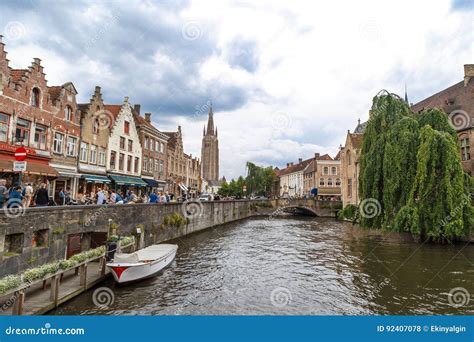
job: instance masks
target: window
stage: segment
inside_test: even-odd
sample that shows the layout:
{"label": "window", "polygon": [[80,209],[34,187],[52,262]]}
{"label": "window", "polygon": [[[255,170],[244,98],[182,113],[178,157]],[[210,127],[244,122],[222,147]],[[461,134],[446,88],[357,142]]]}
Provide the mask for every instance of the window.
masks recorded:
{"label": "window", "polygon": [[73,121],[72,108],[70,106],[66,106],[65,109],[65,120],[69,121]]}
{"label": "window", "polygon": [[163,153],[164,153],[164,149],[165,145],[164,143],[160,143],[160,152]]}
{"label": "window", "polygon": [[23,145],[28,146],[29,146],[29,144],[30,122],[19,118],[17,121],[15,135],[15,142],[19,143],[23,143]]}
{"label": "window", "polygon": [[48,239],[49,229],[42,229],[44,230],[39,230],[34,232],[33,234],[32,243],[32,247],[47,247],[48,245]]}
{"label": "window", "polygon": [[156,140],[154,142],[154,150],[157,152],[159,152],[159,146],[160,142]]}
{"label": "window", "polygon": [[460,142],[461,142],[461,153],[462,161],[466,161],[471,159],[470,156],[470,151],[469,138],[467,137],[463,138],[462,138]]}
{"label": "window", "polygon": [[97,146],[95,145],[90,145],[90,163],[92,164],[96,164],[97,162]]}
{"label": "window", "polygon": [[165,161],[161,160],[159,162],[159,172],[161,175],[164,171],[164,162]]}
{"label": "window", "polygon": [[139,166],[140,160],[139,162],[139,157],[135,157],[135,161],[134,170],[135,173],[139,173]]}
{"label": "window", "polygon": [[111,169],[115,169],[116,167],[116,153],[115,151],[111,151],[110,160],[110,167]]}
{"label": "window", "polygon": [[128,140],[128,150],[129,152],[133,152],[133,142],[132,140]]}
{"label": "window", "polygon": [[119,170],[123,171],[124,169],[124,155],[125,154],[121,153],[119,155]]}
{"label": "window", "polygon": [[323,173],[324,175],[328,175],[329,173],[329,169],[327,166],[323,168]]}
{"label": "window", "polygon": [[352,179],[348,179],[347,190],[349,199],[350,198],[352,197]]}
{"label": "window", "polygon": [[63,148],[64,136],[62,133],[57,132],[54,134],[53,151],[56,153],[60,154],[63,152]]}
{"label": "window", "polygon": [[68,135],[67,142],[67,155],[70,156],[76,156],[76,152],[77,138],[69,136]]}
{"label": "window", "polygon": [[331,169],[331,173],[332,175],[336,175],[337,173],[337,168],[333,166]]}
{"label": "window", "polygon": [[34,147],[41,150],[46,150],[47,148],[47,127],[43,125],[37,124],[35,126],[34,143]]}
{"label": "window", "polygon": [[145,149],[149,149],[149,139],[146,135],[145,138]]}
{"label": "window", "polygon": [[152,158],[151,157],[148,164],[149,168],[149,172],[153,172],[154,163],[154,159]]}
{"label": "window", "polygon": [[128,172],[132,172],[132,156],[129,155],[127,158],[127,170]]}
{"label": "window", "polygon": [[333,186],[333,182],[332,178],[329,178],[328,180],[328,184],[326,185],[330,186]]}
{"label": "window", "polygon": [[157,160],[155,160],[155,163],[154,168],[155,172],[158,172],[159,168],[159,161]]}
{"label": "window", "polygon": [[100,125],[99,118],[97,117],[95,117],[93,123],[93,134],[98,134]]}
{"label": "window", "polygon": [[319,184],[320,186],[324,186],[325,184],[324,178],[320,178]]}
{"label": "window", "polygon": [[32,89],[30,105],[39,108],[40,106],[40,90],[36,87]]}
{"label": "window", "polygon": [[106,158],[106,150],[103,148],[99,148],[98,157],[98,164],[101,166],[105,166],[106,162],[105,160]]}
{"label": "window", "polygon": [[335,185],[336,183],[336,186],[341,186],[341,182],[340,178],[337,178],[336,181]]}
{"label": "window", "polygon": [[351,152],[348,150],[346,154],[347,154],[347,164],[350,165],[351,165],[352,161],[351,160]]}
{"label": "window", "polygon": [[10,118],[9,115],[8,115],[1,113],[0,114],[0,141],[7,142],[8,138],[8,134],[9,122]]}
{"label": "window", "polygon": [[81,142],[80,151],[80,161],[85,162],[87,162],[88,156],[88,150],[87,143],[83,142]]}
{"label": "window", "polygon": [[130,123],[128,121],[124,121],[124,133],[128,135],[131,133],[129,133],[130,131]]}
{"label": "window", "polygon": [[147,163],[148,165],[148,159],[149,158],[145,157],[143,159],[142,171],[145,171],[146,172],[148,168]]}
{"label": "window", "polygon": [[24,234],[22,233],[17,233],[19,234],[15,234],[7,235],[5,236],[4,251],[4,256],[7,255],[19,254],[22,253],[23,249],[24,239]]}
{"label": "window", "polygon": [[123,137],[120,137],[120,149],[123,150],[125,149],[125,140],[127,140]]}

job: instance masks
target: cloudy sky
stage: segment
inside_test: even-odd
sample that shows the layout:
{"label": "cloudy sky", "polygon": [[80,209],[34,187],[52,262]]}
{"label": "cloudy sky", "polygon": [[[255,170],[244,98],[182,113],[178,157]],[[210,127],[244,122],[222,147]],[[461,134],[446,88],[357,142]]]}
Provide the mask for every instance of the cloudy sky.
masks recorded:
{"label": "cloudy sky", "polygon": [[49,85],[58,85],[72,80],[79,92],[79,102],[88,102],[95,85],[101,86],[107,103],[120,103],[126,95],[132,102],[141,104],[143,112],[152,112],[155,123],[160,130],[176,130],[177,124],[183,127],[185,151],[200,156],[202,129],[207,119],[208,106],[212,100],[220,141],[221,173],[229,178],[244,173],[247,159],[262,165],[281,166],[300,157],[308,158],[316,152],[336,154],[348,130],[354,128],[358,118],[367,119],[372,97],[382,88],[403,95],[406,83],[410,102],[416,102],[463,79],[463,64],[473,63],[473,13],[471,0],[404,1],[260,1],[53,1],[11,0],[0,2],[0,28],[12,68],[26,68],[35,56],[42,59]]}

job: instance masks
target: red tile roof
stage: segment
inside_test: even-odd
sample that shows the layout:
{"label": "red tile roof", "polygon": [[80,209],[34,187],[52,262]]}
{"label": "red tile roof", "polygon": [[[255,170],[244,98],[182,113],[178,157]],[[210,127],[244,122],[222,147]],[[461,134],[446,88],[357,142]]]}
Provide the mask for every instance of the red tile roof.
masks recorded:
{"label": "red tile roof", "polygon": [[114,119],[117,119],[118,116],[122,107],[122,105],[104,105],[105,110],[109,112],[113,115]]}
{"label": "red tile roof", "polygon": [[57,100],[59,97],[61,93],[62,87],[60,86],[50,86],[52,87],[48,87],[48,92],[50,95],[50,97],[53,102]]}

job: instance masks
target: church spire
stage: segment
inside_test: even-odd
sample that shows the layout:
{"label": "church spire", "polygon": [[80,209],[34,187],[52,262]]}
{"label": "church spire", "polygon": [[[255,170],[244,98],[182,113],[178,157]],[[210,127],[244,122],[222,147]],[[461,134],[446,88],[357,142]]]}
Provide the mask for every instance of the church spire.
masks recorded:
{"label": "church spire", "polygon": [[407,92],[407,87],[405,82],[405,99],[404,97],[405,102],[409,105],[408,97]]}
{"label": "church spire", "polygon": [[208,116],[207,134],[208,135],[214,135],[214,124],[213,117],[212,102],[210,105]]}
{"label": "church spire", "polygon": [[207,135],[206,134],[206,125],[204,125],[203,132],[203,136]]}

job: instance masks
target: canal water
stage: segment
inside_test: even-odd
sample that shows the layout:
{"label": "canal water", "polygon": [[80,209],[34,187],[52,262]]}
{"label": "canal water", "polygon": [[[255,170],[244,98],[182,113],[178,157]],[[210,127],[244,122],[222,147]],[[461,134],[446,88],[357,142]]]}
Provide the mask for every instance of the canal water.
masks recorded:
{"label": "canal water", "polygon": [[277,218],[270,220],[261,218],[242,221],[206,230],[174,241],[180,246],[174,263],[157,277],[133,285],[117,287],[111,279],[99,287],[109,287],[114,298],[105,300],[106,307],[96,298],[97,307],[93,301],[93,289],[67,303],[51,313],[59,315],[231,315],[299,315],[444,314],[474,314],[474,245],[439,245],[415,243],[409,235],[364,230],[349,223],[319,218]]}

